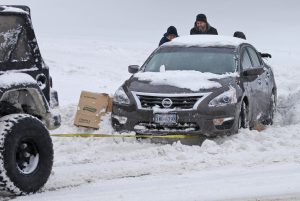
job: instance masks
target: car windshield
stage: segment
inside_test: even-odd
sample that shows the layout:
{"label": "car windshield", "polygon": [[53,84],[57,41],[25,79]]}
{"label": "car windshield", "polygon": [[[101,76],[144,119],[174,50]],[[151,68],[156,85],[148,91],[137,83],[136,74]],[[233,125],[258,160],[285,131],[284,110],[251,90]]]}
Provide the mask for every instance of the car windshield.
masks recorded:
{"label": "car windshield", "polygon": [[235,63],[234,48],[214,48],[192,47],[163,47],[154,54],[148,61],[144,66],[144,70],[147,72],[173,71],[183,70],[192,71],[199,71],[204,73],[208,72],[216,74],[223,74],[235,72]]}
{"label": "car windshield", "polygon": [[5,16],[0,16],[0,63],[11,62],[26,61],[30,59],[31,52],[28,43],[26,31],[24,27],[25,21],[23,17],[21,16],[17,16],[3,15]]}

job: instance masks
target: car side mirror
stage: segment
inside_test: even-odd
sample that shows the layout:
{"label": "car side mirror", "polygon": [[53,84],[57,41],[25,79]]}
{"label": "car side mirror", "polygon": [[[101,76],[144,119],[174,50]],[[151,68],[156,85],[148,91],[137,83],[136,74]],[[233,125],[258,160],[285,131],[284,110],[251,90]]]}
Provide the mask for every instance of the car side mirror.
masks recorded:
{"label": "car side mirror", "polygon": [[130,65],[128,68],[128,72],[132,74],[134,74],[138,72],[140,68],[140,66],[138,65]]}
{"label": "car side mirror", "polygon": [[260,75],[264,72],[264,68],[260,67],[256,68],[252,68],[244,70],[242,74],[247,77],[248,76],[256,76]]}
{"label": "car side mirror", "polygon": [[272,58],[272,55],[268,53],[260,53],[260,56],[263,58]]}

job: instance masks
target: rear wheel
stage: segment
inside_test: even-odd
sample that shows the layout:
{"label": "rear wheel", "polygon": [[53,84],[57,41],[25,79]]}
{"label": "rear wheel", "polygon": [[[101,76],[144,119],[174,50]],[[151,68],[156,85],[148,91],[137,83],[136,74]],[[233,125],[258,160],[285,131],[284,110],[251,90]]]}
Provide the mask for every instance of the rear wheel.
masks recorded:
{"label": "rear wheel", "polygon": [[36,192],[42,188],[49,178],[52,169],[53,159],[53,145],[48,131],[41,121],[29,115],[19,114],[15,114],[6,116],[0,119],[0,189],[17,195],[22,195]]}

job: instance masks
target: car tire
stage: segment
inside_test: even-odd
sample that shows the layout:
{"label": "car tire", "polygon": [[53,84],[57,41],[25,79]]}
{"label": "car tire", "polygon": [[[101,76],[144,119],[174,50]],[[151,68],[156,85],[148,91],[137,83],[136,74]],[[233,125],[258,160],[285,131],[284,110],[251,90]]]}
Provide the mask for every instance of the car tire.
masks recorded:
{"label": "car tire", "polygon": [[264,124],[267,125],[273,125],[273,122],[274,116],[276,112],[276,97],[273,93],[270,99],[270,104],[267,116],[267,119],[266,119]]}
{"label": "car tire", "polygon": [[53,162],[53,147],[51,138],[48,131],[41,121],[32,116],[23,114],[13,114],[1,118],[0,121],[0,190],[3,191],[9,192],[15,195],[24,195],[36,192],[42,188],[47,181],[51,173]]}
{"label": "car tire", "polygon": [[241,110],[239,118],[239,123],[238,121],[239,127],[240,128],[248,128],[250,127],[249,114],[249,107],[245,102],[244,100],[241,105]]}

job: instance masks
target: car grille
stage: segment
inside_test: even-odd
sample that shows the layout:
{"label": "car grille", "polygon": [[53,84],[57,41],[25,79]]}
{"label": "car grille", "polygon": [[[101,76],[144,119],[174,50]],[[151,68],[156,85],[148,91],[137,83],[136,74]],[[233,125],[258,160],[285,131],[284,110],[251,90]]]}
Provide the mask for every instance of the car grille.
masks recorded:
{"label": "car grille", "polygon": [[204,96],[195,96],[175,97],[167,97],[151,96],[141,95],[137,95],[138,99],[139,98],[141,105],[142,108],[146,109],[150,109],[154,107],[165,108],[162,103],[164,99],[168,98],[169,99],[172,101],[172,105],[167,109],[175,109],[173,108],[180,109],[193,109],[193,108],[197,101],[203,97]]}
{"label": "car grille", "polygon": [[168,132],[177,131],[184,132],[188,132],[199,131],[200,129],[200,127],[195,123],[179,123],[175,125],[162,125],[154,123],[148,122],[143,122],[145,123],[140,123],[135,126],[135,131],[139,132],[140,133],[151,131],[155,131],[164,132],[162,131]]}

